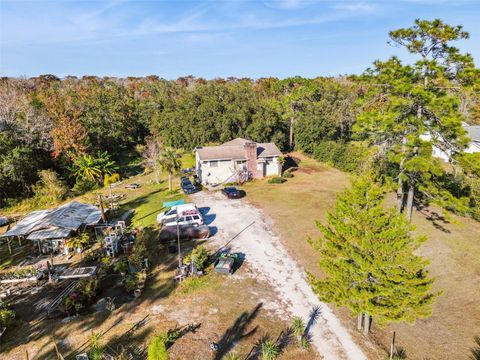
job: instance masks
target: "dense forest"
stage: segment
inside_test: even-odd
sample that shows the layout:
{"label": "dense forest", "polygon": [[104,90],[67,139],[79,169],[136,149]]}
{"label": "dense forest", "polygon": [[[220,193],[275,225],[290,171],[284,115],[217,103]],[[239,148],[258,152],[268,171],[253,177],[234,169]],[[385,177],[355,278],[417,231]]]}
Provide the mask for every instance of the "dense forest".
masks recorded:
{"label": "dense forest", "polygon": [[[95,186],[104,174],[116,172],[126,176],[125,163],[139,155],[140,145],[153,138],[160,144],[189,152],[197,146],[224,142],[239,136],[262,142],[273,141],[284,151],[296,149],[310,154],[343,170],[353,172],[364,166],[374,166],[383,182],[389,182],[398,195],[400,207],[413,205],[409,192],[413,190],[417,204],[434,200],[446,208],[478,216],[479,196],[478,174],[480,170],[478,158],[463,154],[462,150],[468,142],[460,123],[480,124],[479,72],[470,56],[449,45],[451,41],[469,37],[460,27],[452,27],[436,20],[432,22],[417,21],[415,27],[390,33],[391,40],[419,57],[418,62],[405,65],[396,57],[376,62],[360,76],[304,78],[219,79],[207,80],[190,76],[167,81],[156,76],[120,78],[86,76],[79,78],[70,75],[61,79],[53,75],[44,75],[32,78],[0,78],[0,207],[12,206],[20,200],[34,196],[50,183],[63,184],[66,193],[81,193]],[[451,166],[442,165],[430,155],[432,144],[452,150]],[[101,164],[98,176],[78,176],[92,163]],[[426,133],[433,135],[428,142],[419,137]]]}

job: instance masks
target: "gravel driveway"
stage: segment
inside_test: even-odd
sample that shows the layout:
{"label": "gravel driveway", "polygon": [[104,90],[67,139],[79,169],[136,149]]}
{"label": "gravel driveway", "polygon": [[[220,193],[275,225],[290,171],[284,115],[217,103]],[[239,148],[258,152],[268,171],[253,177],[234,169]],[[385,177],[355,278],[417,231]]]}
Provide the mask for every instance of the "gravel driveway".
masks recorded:
{"label": "gravel driveway", "polygon": [[301,316],[306,323],[311,317],[312,309],[319,309],[317,321],[311,324],[312,343],[324,359],[332,360],[343,359],[367,359],[362,351],[353,341],[351,337],[327,305],[319,301],[307,282],[304,272],[290,256],[282,244],[278,236],[271,230],[271,226],[262,211],[252,206],[243,200],[228,200],[219,192],[202,191],[191,196],[192,201],[206,213],[206,223],[214,229],[212,240],[217,247],[224,246],[235,252],[241,252],[245,254],[245,261],[258,277],[270,284],[273,291],[278,293],[279,304],[293,316]]}

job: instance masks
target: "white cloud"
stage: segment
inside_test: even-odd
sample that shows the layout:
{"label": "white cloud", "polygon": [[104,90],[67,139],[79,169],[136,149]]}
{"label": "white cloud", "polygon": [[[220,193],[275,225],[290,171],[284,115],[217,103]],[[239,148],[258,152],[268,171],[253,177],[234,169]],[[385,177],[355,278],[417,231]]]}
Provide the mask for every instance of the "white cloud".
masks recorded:
{"label": "white cloud", "polygon": [[371,12],[376,9],[376,7],[373,3],[369,3],[360,2],[356,3],[345,3],[332,5],[331,8],[339,10],[342,10],[350,12]]}
{"label": "white cloud", "polygon": [[295,9],[302,8],[312,3],[314,1],[310,0],[275,0],[267,2],[266,1],[266,5],[271,7],[283,9]]}

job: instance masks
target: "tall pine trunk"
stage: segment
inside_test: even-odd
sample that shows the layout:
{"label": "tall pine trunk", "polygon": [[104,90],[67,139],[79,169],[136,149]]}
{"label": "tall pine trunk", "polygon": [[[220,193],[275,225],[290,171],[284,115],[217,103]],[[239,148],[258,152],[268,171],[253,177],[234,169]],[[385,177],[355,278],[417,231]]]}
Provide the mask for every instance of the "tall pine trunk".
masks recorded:
{"label": "tall pine trunk", "polygon": [[415,190],[415,186],[413,181],[409,181],[409,184],[407,198],[406,211],[406,215],[407,219],[411,222],[412,220],[413,208],[414,196]]}
{"label": "tall pine trunk", "polygon": [[291,117],[290,120],[289,138],[289,146],[290,150],[293,150],[294,132],[294,117]]}
{"label": "tall pine trunk", "polygon": [[400,213],[403,211],[404,205],[405,192],[404,189],[404,182],[402,178],[402,176],[404,172],[404,168],[405,156],[407,140],[406,131],[405,131],[403,135],[402,142],[402,146],[401,150],[403,155],[402,159],[400,160],[399,169],[398,181],[397,198],[397,212]]}

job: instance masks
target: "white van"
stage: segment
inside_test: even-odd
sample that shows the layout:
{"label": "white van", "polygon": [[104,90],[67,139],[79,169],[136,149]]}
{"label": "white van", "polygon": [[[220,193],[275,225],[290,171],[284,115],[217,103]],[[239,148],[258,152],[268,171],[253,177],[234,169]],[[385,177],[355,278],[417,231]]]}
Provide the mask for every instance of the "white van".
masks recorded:
{"label": "white van", "polygon": [[[200,212],[195,210],[190,210],[188,211],[184,211],[181,213],[179,213],[178,220],[178,225],[203,225],[204,221],[202,216]],[[177,224],[177,219],[175,216],[175,218],[164,221],[163,224],[165,226],[176,226]]]}
{"label": "white van", "polygon": [[174,206],[167,210],[157,215],[157,222],[161,224],[165,223],[167,221],[172,219],[176,219],[178,212],[178,216],[181,216],[183,212],[190,211],[194,211],[198,213],[199,213],[198,209],[196,205],[192,203],[186,203],[188,204],[183,204]]}

